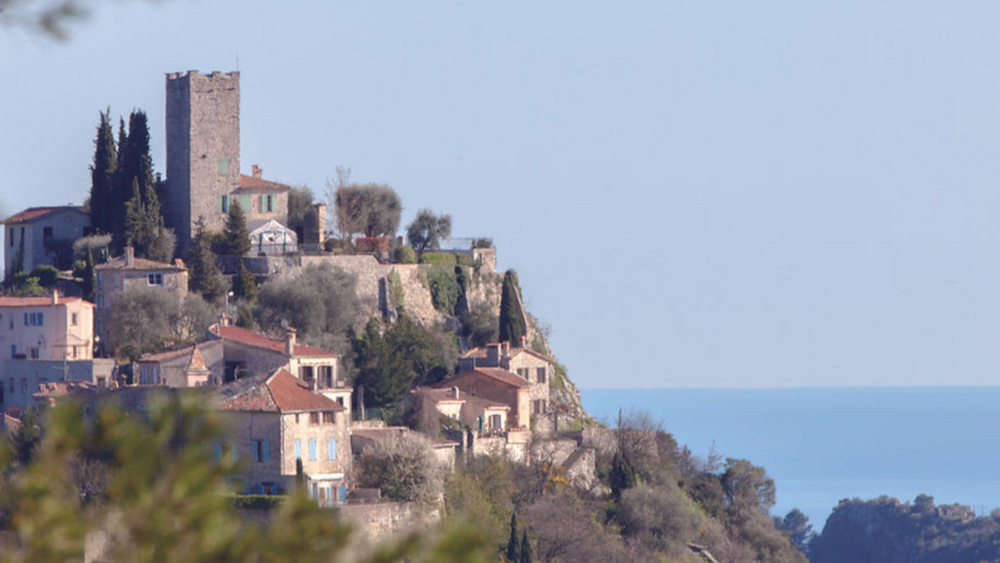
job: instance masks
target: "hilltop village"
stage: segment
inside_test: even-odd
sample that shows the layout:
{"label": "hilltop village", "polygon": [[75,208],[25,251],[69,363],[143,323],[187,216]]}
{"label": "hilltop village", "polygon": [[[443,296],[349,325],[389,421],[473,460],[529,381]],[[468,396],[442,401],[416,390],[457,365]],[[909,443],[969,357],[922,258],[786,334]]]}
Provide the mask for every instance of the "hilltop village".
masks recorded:
{"label": "hilltop village", "polygon": [[[579,394],[547,343],[545,330],[526,312],[515,272],[497,272],[497,251],[489,237],[453,238],[450,216],[423,209],[399,237],[401,201],[388,185],[352,183],[344,168],[322,202],[308,190],[268,179],[257,163],[245,174],[240,159],[240,74],[190,71],[166,74],[166,175],[153,171],[146,114],[137,110],[116,126],[109,110],[99,114],[91,186],[83,206],[30,207],[4,219],[4,292],[0,299],[0,412],[21,464],[30,465],[53,408],[72,404],[83,428],[103,427],[111,404],[128,420],[154,420],[162,402],[195,400],[224,423],[208,445],[211,463],[229,467],[224,479],[236,505],[248,513],[269,512],[300,489],[316,509],[331,510],[355,528],[357,542],[372,542],[464,515],[483,523],[494,559],[562,561],[644,559],[657,553],[674,561],[804,561],[789,539],[795,530],[777,531],[766,511],[773,502],[773,481],[745,460],[698,459],[645,417],[624,417],[613,432],[598,425],[582,410]],[[110,485],[92,473],[108,463],[96,459],[69,470],[84,499],[102,498]],[[109,557],[120,538],[112,518],[84,540],[86,561]],[[7,542],[33,545],[9,506],[0,506]]]}

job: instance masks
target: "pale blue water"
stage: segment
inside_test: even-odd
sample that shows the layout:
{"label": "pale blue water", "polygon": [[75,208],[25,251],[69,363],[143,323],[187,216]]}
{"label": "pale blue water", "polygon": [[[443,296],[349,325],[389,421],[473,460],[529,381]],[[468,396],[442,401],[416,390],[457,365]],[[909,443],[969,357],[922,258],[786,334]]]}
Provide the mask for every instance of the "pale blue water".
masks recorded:
{"label": "pale blue water", "polygon": [[594,416],[612,423],[619,407],[645,410],[664,423],[665,429],[703,458],[714,441],[717,451],[725,457],[745,458],[764,467],[777,484],[777,502],[771,513],[782,516],[795,506],[807,514],[817,533],[839,499],[857,497],[867,499],[887,495],[909,500],[922,493],[933,495],[937,504],[961,503],[987,514],[1000,503],[1000,387],[943,387],[935,388],[811,388],[766,390],[640,389],[583,389],[582,394],[585,409]]}

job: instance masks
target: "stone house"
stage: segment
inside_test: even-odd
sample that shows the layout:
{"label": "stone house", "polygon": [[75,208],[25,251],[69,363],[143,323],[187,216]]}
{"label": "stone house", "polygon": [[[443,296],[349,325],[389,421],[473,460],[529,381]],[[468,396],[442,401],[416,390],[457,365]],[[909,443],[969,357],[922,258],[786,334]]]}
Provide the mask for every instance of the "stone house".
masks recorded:
{"label": "stone house", "polygon": [[114,385],[115,363],[113,359],[59,360],[42,360],[16,359],[0,361],[0,410],[6,412],[16,409],[22,410],[35,403],[34,394],[53,383],[69,384],[82,383],[98,388],[106,388]]}
{"label": "stone house", "polygon": [[290,489],[296,476],[296,461],[302,459],[303,471],[310,497],[325,505],[343,502],[346,497],[347,476],[350,472],[352,460],[350,445],[350,417],[345,407],[319,393],[284,369],[279,369],[272,376],[237,381],[219,389],[219,408],[230,417],[230,432],[226,440],[216,444],[216,456],[229,455],[245,461],[237,488],[247,493],[264,494],[279,494]]}
{"label": "stone house", "polygon": [[169,293],[182,302],[188,291],[188,272],[182,261],[176,260],[173,265],[135,257],[133,247],[125,247],[124,254],[106,263],[95,266],[96,277],[95,298],[97,306],[94,331],[101,340],[105,338],[111,307],[117,295],[132,287],[153,287]]}
{"label": "stone house", "polygon": [[516,374],[530,384],[531,414],[542,415],[548,412],[550,393],[549,379],[554,375],[553,366],[554,360],[545,355],[524,346],[511,348],[508,342],[486,344],[486,347],[470,349],[459,358],[459,371],[473,370],[478,367],[498,367]]}
{"label": "stone house", "polygon": [[295,328],[288,328],[284,339],[273,338],[256,332],[222,323],[211,326],[206,334],[210,340],[220,340],[223,344],[223,355],[224,367],[222,383],[255,375],[270,373],[279,368],[286,369],[311,388],[344,407],[350,416],[352,390],[340,377],[338,368],[339,357],[336,353],[311,346],[297,343]]}
{"label": "stone house", "polygon": [[94,305],[78,297],[61,297],[57,290],[47,297],[0,297],[0,357],[13,359],[24,358],[34,360],[83,360],[93,358],[94,335],[93,330]]}
{"label": "stone house", "polygon": [[139,385],[160,385],[170,387],[194,387],[220,384],[224,380],[225,372],[224,346],[222,340],[210,340],[181,348],[144,356],[136,361],[133,371]]}
{"label": "stone house", "polygon": [[507,404],[463,393],[459,387],[434,388],[428,387],[417,387],[411,391],[407,399],[411,401],[419,400],[428,401],[443,415],[460,422],[467,427],[480,434],[486,434],[504,432],[508,427],[508,420],[511,407]]}
{"label": "stone house", "polygon": [[412,430],[406,427],[393,426],[395,427],[371,428],[357,428],[352,430],[351,437],[351,446],[354,456],[359,456],[368,448],[374,447],[378,444],[399,437],[415,440],[427,446],[428,450],[435,461],[440,467],[449,470],[453,470],[459,443],[439,437],[433,436]]}
{"label": "stone house", "polygon": [[12,268],[23,248],[23,271],[29,271],[38,265],[55,265],[57,261],[57,247],[62,246],[71,250],[71,242],[91,234],[91,225],[89,213],[83,207],[71,206],[37,207],[28,208],[3,220],[5,237],[4,250],[4,276],[12,275]]}
{"label": "stone house", "polygon": [[[531,430],[530,391],[531,384],[514,373],[499,368],[481,367],[460,373],[431,387],[435,389],[459,389],[460,393],[508,406],[510,410],[506,428]],[[487,426],[491,427],[492,422],[488,422]]]}

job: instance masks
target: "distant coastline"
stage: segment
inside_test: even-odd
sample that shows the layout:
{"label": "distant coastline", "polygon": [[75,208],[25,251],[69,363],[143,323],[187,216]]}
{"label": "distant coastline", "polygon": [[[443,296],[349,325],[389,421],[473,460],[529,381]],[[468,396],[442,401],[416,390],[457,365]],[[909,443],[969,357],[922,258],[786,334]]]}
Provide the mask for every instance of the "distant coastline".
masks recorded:
{"label": "distant coastline", "polygon": [[713,446],[724,457],[745,458],[764,467],[777,484],[777,502],[771,513],[780,516],[795,506],[807,514],[816,531],[821,530],[827,516],[841,498],[873,498],[884,494],[910,502],[919,493],[932,495],[939,504],[959,503],[969,505],[979,514],[1000,506],[1000,480],[994,471],[1000,461],[1000,439],[990,431],[1000,425],[1000,386],[939,386],[931,387],[808,387],[767,389],[749,388],[581,388],[584,406],[593,417],[612,423],[619,407],[647,411],[695,454],[704,458]]}

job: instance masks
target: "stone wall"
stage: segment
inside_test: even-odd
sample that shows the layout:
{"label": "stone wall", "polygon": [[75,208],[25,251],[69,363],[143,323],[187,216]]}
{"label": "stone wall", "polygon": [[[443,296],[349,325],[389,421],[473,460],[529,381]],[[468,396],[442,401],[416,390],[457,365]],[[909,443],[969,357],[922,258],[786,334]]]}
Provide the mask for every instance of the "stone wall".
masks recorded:
{"label": "stone wall", "polygon": [[38,392],[40,383],[64,381],[64,377],[69,381],[84,381],[97,384],[98,378],[103,377],[105,382],[110,382],[111,373],[114,367],[114,360],[108,359],[79,360],[74,361],[12,359],[0,361],[0,383],[4,388],[0,395],[0,408],[4,411],[11,407],[18,407],[22,409],[34,404],[33,393]]}
{"label": "stone wall", "polygon": [[339,508],[339,513],[343,521],[353,527],[357,536],[354,540],[362,540],[373,543],[380,541],[395,535],[432,526],[441,520],[439,511],[434,508],[414,503],[399,503],[381,502],[369,504],[352,504],[344,505]]}

